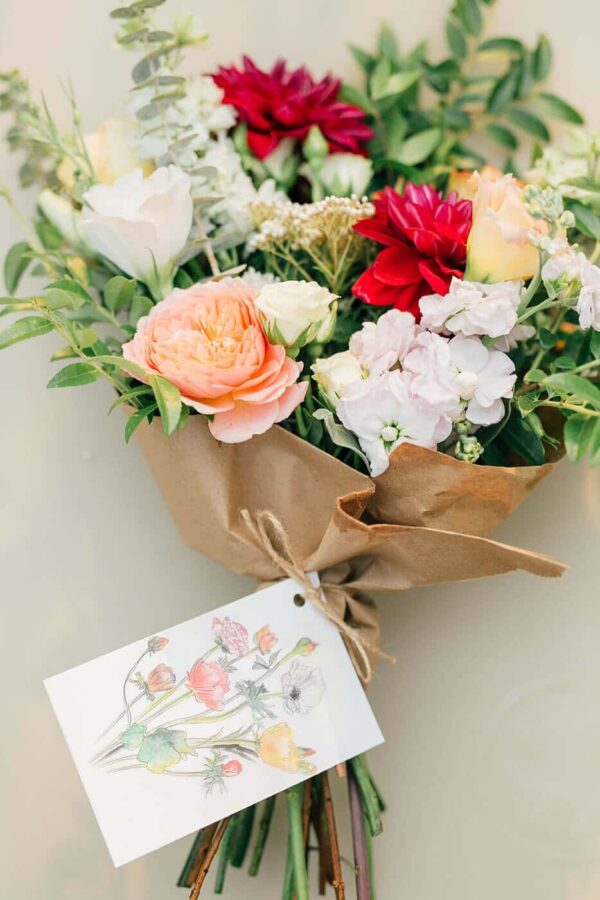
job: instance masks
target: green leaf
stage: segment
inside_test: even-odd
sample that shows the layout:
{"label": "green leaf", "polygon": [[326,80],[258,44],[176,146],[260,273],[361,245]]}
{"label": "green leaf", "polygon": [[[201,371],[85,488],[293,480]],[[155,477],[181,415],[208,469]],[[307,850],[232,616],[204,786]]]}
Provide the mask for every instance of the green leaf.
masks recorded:
{"label": "green leaf", "polygon": [[422,74],[421,70],[412,70],[410,71],[400,72],[392,74],[382,83],[378,85],[377,91],[373,90],[373,99],[380,100],[402,94],[411,87],[418,81]]}
{"label": "green leaf", "polygon": [[446,40],[451,53],[454,58],[461,61],[466,58],[468,51],[468,44],[463,32],[452,19],[448,19],[446,23]]}
{"label": "green leaf", "polygon": [[591,465],[597,465],[600,461],[600,419],[596,419],[594,429],[590,439],[589,448],[589,460]]}
{"label": "green leaf", "polygon": [[371,114],[376,113],[376,108],[369,97],[362,91],[354,86],[347,84],[343,84],[338,94],[338,98],[343,101],[359,108]]}
{"label": "green leaf", "polygon": [[537,116],[529,111],[522,108],[511,108],[506,112],[507,117],[516,125],[526,132],[543,141],[550,141],[550,134],[544,122]]}
{"label": "green leaf", "polygon": [[362,451],[359,443],[352,433],[336,422],[333,414],[329,409],[321,408],[313,411],[313,417],[318,420],[322,421],[329,436],[334,445],[351,450],[359,456],[365,463],[368,467],[368,460]]}
{"label": "green leaf", "polygon": [[125,426],[125,440],[127,444],[135,431],[143,421],[153,414],[157,409],[157,403],[153,403],[133,413],[128,419]]}
{"label": "green leaf", "polygon": [[19,319],[13,323],[6,329],[0,333],[0,350],[4,349],[21,341],[48,333],[53,330],[53,325],[44,318],[37,316],[30,316]]}
{"label": "green leaf", "polygon": [[111,405],[109,409],[109,415],[119,406],[129,404],[130,401],[138,397],[145,395],[150,399],[150,389],[148,385],[141,385],[119,395],[115,401]]}
{"label": "green leaf", "polygon": [[436,148],[440,143],[442,139],[442,131],[438,128],[430,128],[413,135],[405,141],[401,150],[398,156],[398,161],[405,165],[414,166],[424,161]]}
{"label": "green leaf", "polygon": [[349,48],[351,53],[355,60],[367,75],[371,73],[376,63],[376,57],[354,45],[350,45]]}
{"label": "green leaf", "polygon": [[454,12],[461,21],[467,30],[472,36],[476,36],[480,34],[483,23],[482,15],[477,0],[457,0],[455,7]]}
{"label": "green leaf", "polygon": [[386,84],[392,73],[391,63],[387,57],[381,57],[377,62],[370,78],[370,93],[374,100],[377,100],[380,95],[384,90]]}
{"label": "green leaf", "polygon": [[542,465],[545,461],[545,452],[543,444],[540,438],[535,432],[528,418],[524,419],[516,415],[512,415],[502,433],[502,439],[523,459],[528,463],[534,465]]}
{"label": "green leaf", "polygon": [[104,355],[97,355],[90,358],[90,361],[98,362],[106,366],[113,366],[128,375],[144,382],[148,382],[148,373],[139,365],[120,356]]}
{"label": "green leaf", "polygon": [[534,52],[534,76],[537,81],[542,81],[549,75],[552,64],[552,51],[550,43],[546,36],[542,34]]}
{"label": "green leaf", "polygon": [[546,328],[541,328],[539,334],[539,341],[541,346],[544,350],[548,350],[552,349],[555,345],[557,341],[557,335],[553,332]]}
{"label": "green leaf", "polygon": [[11,247],[6,256],[4,264],[4,279],[7,291],[10,295],[14,295],[21,279],[31,261],[31,257],[25,255],[31,252],[31,246],[26,242],[18,242]]}
{"label": "green leaf", "polygon": [[531,383],[538,383],[546,378],[546,372],[540,369],[535,368],[527,372],[523,379],[524,383],[528,384]]}
{"label": "green leaf", "polygon": [[115,314],[130,303],[136,291],[137,285],[136,281],[132,279],[128,279],[122,276],[115,276],[108,281],[104,290],[104,301],[107,308]]}
{"label": "green leaf", "polygon": [[130,309],[129,320],[130,325],[135,326],[140,318],[148,314],[153,307],[153,302],[147,297],[143,295],[135,295],[132,301]]}
{"label": "green leaf", "polygon": [[485,134],[491,139],[502,146],[510,150],[516,150],[518,147],[518,140],[514,133],[504,126],[495,123],[491,123],[485,126]]}
{"label": "green leaf", "polygon": [[160,414],[163,421],[163,430],[166,435],[171,435],[177,428],[181,412],[182,401],[179,389],[164,377],[156,374],[150,376],[149,383],[154,393]]}
{"label": "green leaf", "polygon": [[506,74],[497,81],[488,98],[487,107],[490,112],[497,112],[504,108],[515,96],[518,88],[520,72],[518,66],[513,66]]}
{"label": "green leaf", "polygon": [[569,356],[564,356],[564,355],[555,359],[553,363],[555,370],[568,370],[576,367],[576,360]]}
{"label": "green leaf", "polygon": [[576,400],[587,405],[592,406],[595,410],[600,410],[600,388],[599,388],[579,375],[568,373],[553,374],[544,379],[543,384],[560,395],[572,397]]}
{"label": "green leaf", "polygon": [[79,362],[66,366],[54,375],[47,385],[48,388],[58,388],[78,386],[93,383],[99,379],[101,372],[91,364],[83,362]]}
{"label": "green leaf", "polygon": [[385,121],[387,142],[387,154],[390,159],[398,161],[399,157],[401,153],[408,125],[401,112],[397,109],[393,109],[386,117]]}
{"label": "green leaf", "polygon": [[583,124],[584,120],[580,113],[563,99],[554,94],[545,92],[537,95],[538,99],[546,106],[550,115],[559,120],[575,124]]}
{"label": "green leaf", "polygon": [[578,201],[570,201],[568,207],[575,216],[577,228],[584,234],[589,237],[600,240],[600,217],[584,204]]}
{"label": "green leaf", "polygon": [[381,24],[378,37],[378,48],[380,53],[394,62],[398,60],[398,47],[395,35],[389,24],[385,22]]}
{"label": "green leaf", "polygon": [[576,414],[571,416],[566,420],[564,428],[564,440],[566,452],[568,457],[571,462],[577,462],[583,457],[585,453],[597,423],[594,419],[584,414]]}
{"label": "green leaf", "polygon": [[523,54],[525,49],[523,43],[517,39],[506,37],[497,37],[485,41],[479,46],[478,51],[482,53],[491,52],[499,52],[513,54],[519,56]]}

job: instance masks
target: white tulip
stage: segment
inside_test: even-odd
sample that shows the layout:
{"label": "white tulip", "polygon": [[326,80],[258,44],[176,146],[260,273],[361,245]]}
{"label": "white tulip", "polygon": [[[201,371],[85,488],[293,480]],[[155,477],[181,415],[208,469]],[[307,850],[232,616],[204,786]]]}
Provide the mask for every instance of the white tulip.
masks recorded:
{"label": "white tulip", "polygon": [[344,388],[348,385],[360,380],[365,376],[360,363],[353,353],[349,351],[343,351],[326,358],[320,358],[311,366],[313,377],[331,404],[335,408]]}
{"label": "white tulip", "polygon": [[334,327],[337,307],[337,296],[315,282],[297,281],[288,281],[265,285],[260,291],[256,299],[256,304],[262,315],[267,334],[273,343],[281,344],[289,348],[299,348],[315,340],[324,341],[328,339]]}
{"label": "white tulip", "polygon": [[362,156],[349,153],[335,153],[324,159],[319,169],[319,177],[324,187],[328,193],[338,196],[348,196],[355,195],[359,197],[363,196],[373,176],[373,168],[370,160]]}
{"label": "white tulip", "polygon": [[111,186],[95,185],[83,197],[82,227],[86,239],[95,252],[104,257],[128,275],[146,284],[156,300],[162,299],[171,289],[177,259],[184,248],[189,236],[193,218],[190,177],[176,166],[160,167],[150,177],[144,178],[141,169],[119,178]]}

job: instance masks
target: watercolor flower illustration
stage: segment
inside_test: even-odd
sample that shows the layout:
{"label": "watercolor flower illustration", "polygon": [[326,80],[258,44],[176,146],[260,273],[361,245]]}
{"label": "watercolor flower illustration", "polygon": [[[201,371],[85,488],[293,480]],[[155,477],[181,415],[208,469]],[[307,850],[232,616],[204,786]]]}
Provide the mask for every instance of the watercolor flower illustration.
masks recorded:
{"label": "watercolor flower illustration", "polygon": [[299,713],[305,715],[317,706],[321,701],[325,687],[324,681],[320,670],[296,660],[283,675],[281,680],[284,697],[284,705],[287,711],[291,714]]}
{"label": "watercolor flower illustration", "polygon": [[[309,715],[321,702],[326,686],[320,669],[304,660],[317,651],[319,645],[308,636],[301,637],[286,653],[284,648],[273,651],[279,639],[267,623],[252,632],[242,623],[227,617],[214,616],[211,629],[213,643],[178,677],[175,668],[163,661],[144,672],[144,661],[167,647],[169,639],[159,636],[150,637],[141,654],[127,673],[122,687],[121,710],[100,737],[113,736],[94,758],[92,763],[110,773],[142,768],[153,774],[195,776],[201,780],[207,795],[216,790],[224,793],[236,778],[251,777],[252,765],[261,764],[288,774],[311,773],[317,768],[309,758],[317,754],[313,748],[298,746],[291,724],[279,720],[278,708],[291,715]],[[224,654],[219,660],[209,658],[216,652]],[[132,684],[139,689],[132,698]]]}

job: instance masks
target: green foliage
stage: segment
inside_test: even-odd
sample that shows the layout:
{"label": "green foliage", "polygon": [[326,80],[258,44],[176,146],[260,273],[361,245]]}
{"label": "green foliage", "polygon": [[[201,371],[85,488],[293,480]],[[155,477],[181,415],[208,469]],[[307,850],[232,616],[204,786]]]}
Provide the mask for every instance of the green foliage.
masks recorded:
{"label": "green foliage", "polygon": [[26,242],[18,242],[10,248],[5,259],[4,268],[4,279],[7,290],[9,294],[13,295],[17,289],[21,279],[27,268],[31,260],[31,250],[30,245]]}
{"label": "green foliage", "polygon": [[[484,162],[472,149],[464,145],[464,137],[481,133],[496,145],[499,153],[516,150],[524,138],[533,138],[542,145],[550,139],[548,118],[580,123],[583,118],[570,104],[558,96],[538,90],[550,71],[552,59],[549,42],[543,35],[531,51],[520,40],[506,36],[483,38],[486,3],[481,0],[456,0],[445,22],[445,34],[449,55],[436,63],[428,59],[424,44],[403,54],[389,26],[383,25],[374,54],[351,46],[352,53],[365,75],[365,89],[344,86],[342,97],[363,109],[371,118],[375,133],[372,154],[377,172],[376,187],[400,177],[418,182],[433,181],[442,186],[449,172],[456,168],[472,168]],[[424,94],[425,87],[437,95],[435,103],[427,101]]]}
{"label": "green foliage", "polygon": [[15,344],[33,337],[40,336],[53,330],[52,324],[38,316],[26,316],[15,321],[6,329],[0,333],[0,350],[4,349]]}

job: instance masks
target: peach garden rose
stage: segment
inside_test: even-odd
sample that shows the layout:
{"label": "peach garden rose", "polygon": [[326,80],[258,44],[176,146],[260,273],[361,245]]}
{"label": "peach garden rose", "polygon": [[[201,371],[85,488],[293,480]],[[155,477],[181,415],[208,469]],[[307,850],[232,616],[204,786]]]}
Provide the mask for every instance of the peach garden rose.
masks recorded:
{"label": "peach garden rose", "polygon": [[305,396],[307,383],[298,383],[302,365],[287,357],[284,347],[271,344],[266,337],[255,303],[255,292],[241,278],[226,278],[221,281],[198,284],[184,290],[176,290],[154,307],[148,316],[140,319],[134,338],[122,347],[124,358],[142,367],[150,375],[161,374],[179,388],[183,401],[198,412],[212,417],[209,426],[214,437],[225,442],[241,442],[266,431],[274,424],[287,418]]}

